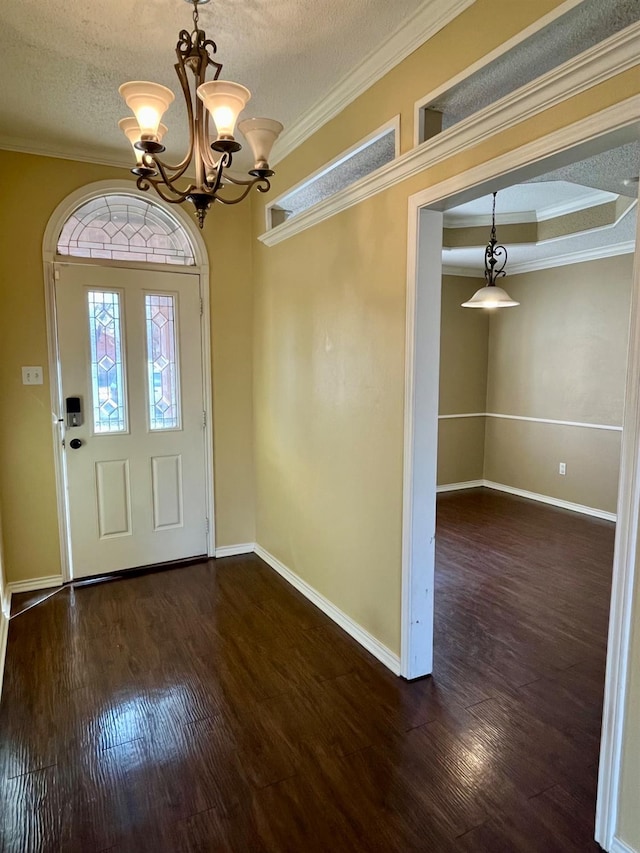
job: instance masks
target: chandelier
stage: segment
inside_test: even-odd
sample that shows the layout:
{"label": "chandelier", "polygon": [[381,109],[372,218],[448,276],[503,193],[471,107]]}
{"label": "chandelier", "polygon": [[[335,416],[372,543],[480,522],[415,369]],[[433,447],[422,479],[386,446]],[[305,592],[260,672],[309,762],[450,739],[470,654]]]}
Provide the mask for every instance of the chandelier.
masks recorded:
{"label": "chandelier", "polygon": [[484,261],[485,269],[484,274],[486,285],[478,290],[467,302],[462,303],[462,307],[473,308],[491,308],[514,307],[519,305],[518,301],[513,300],[504,289],[496,285],[496,280],[506,275],[507,249],[503,246],[498,244],[495,223],[495,212],[497,192],[493,192],[492,228],[489,242],[485,249],[485,256]]}
{"label": "chandelier", "polygon": [[[146,191],[152,187],[165,202],[180,204],[187,201],[194,205],[200,229],[212,203],[236,204],[245,199],[254,186],[263,193],[270,189],[269,179],[274,173],[269,166],[269,158],[273,144],[283,128],[279,121],[263,118],[249,118],[239,123],[238,127],[252,149],[255,166],[249,172],[250,178],[243,179],[229,173],[233,155],[243,147],[234,137],[235,122],[251,96],[249,90],[237,83],[218,79],[223,66],[212,58],[218,47],[198,26],[198,7],[210,0],[187,0],[193,7],[193,29],[191,33],[184,29],[180,31],[176,48],[177,61],[175,68],[185,100],[189,127],[189,146],[184,158],[176,165],[167,164],[160,156],[165,150],[162,139],[167,129],[161,122],[163,115],[175,98],[173,92],[161,84],[138,81],[125,83],[119,87],[119,92],[135,116],[122,119],[118,124],[134,147],[137,163],[131,172],[137,176],[137,188]],[[210,138],[211,118],[217,133],[215,140]],[[206,82],[206,74],[210,66],[213,72],[213,79]],[[185,175],[191,166],[196,181]],[[234,185],[242,189],[234,192],[228,189]],[[189,71],[195,79],[190,82]]]}

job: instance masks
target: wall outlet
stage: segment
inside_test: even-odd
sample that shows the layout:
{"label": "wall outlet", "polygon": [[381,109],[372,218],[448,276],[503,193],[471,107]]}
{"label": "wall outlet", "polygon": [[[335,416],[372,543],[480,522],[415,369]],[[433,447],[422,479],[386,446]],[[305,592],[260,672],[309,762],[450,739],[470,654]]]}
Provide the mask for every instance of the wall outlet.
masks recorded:
{"label": "wall outlet", "polygon": [[559,464],[559,468],[558,470],[560,475],[566,475],[566,463],[564,462],[560,462]]}
{"label": "wall outlet", "polygon": [[40,366],[27,366],[22,368],[22,381],[23,385],[43,385],[43,368]]}

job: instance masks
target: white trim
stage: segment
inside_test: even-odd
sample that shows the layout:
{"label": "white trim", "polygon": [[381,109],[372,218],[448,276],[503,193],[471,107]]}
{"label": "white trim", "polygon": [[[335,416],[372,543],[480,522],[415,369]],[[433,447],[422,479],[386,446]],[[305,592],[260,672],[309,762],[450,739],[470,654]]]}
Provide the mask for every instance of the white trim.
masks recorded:
{"label": "white trim", "polygon": [[551,496],[536,493],[483,479],[477,480],[438,485],[436,489],[437,494],[483,487],[525,498],[535,501],[610,521],[616,521],[616,514],[595,508],[562,500]]}
{"label": "white trim", "polygon": [[8,640],[9,617],[0,609],[0,699],[2,695],[3,680]]}
{"label": "white trim", "polygon": [[[442,213],[409,208],[409,228],[407,252],[407,275],[405,349],[405,400],[403,463],[401,672],[406,679],[413,679],[431,673],[433,664],[433,638],[435,559],[437,456],[433,451],[438,442],[438,422],[437,415],[439,383],[441,293],[441,257]],[[416,371],[415,366],[429,363],[432,369],[428,371]]]}
{"label": "white trim", "polygon": [[[536,210],[516,211],[509,213],[497,214],[495,218],[496,225],[530,224],[561,217],[584,210],[614,202],[621,197],[608,191],[598,190],[584,196]],[[492,224],[492,214],[470,215],[456,215],[452,210],[445,212],[444,227],[448,229],[483,227]]]}
{"label": "white trim", "polygon": [[488,488],[513,495],[587,515],[615,522],[617,517],[615,513],[608,512],[600,509],[567,501],[557,498],[532,492],[525,490],[487,480],[484,480],[482,485]]}
{"label": "white trim", "polygon": [[[500,100],[409,151],[374,172],[258,237],[265,245],[272,246],[368,198],[506,130],[637,64],[640,47],[640,22],[627,28],[523,88]],[[594,129],[615,125],[632,124],[639,109],[640,96],[636,95],[577,123],[476,167],[479,174],[484,174],[491,165],[499,164],[496,174],[500,175],[517,167],[516,155],[521,152],[525,155],[522,162],[527,163],[571,146],[601,132]],[[445,199],[467,184],[469,170],[463,179],[459,174],[437,186],[447,188],[439,197]],[[423,191],[433,197],[433,187]],[[606,114],[611,118],[608,124],[602,120]]]}
{"label": "white trim", "polygon": [[573,427],[622,432],[622,426],[570,421],[564,420],[544,418],[485,412],[486,413],[470,413],[439,415],[438,418],[440,420],[483,417],[540,423]]}
{"label": "white trim", "polygon": [[509,270],[510,276],[545,269],[580,263],[632,253],[635,251],[635,240],[612,245],[577,251],[546,258],[542,258],[526,262],[511,264]]}
{"label": "white trim", "polygon": [[598,190],[586,196],[548,206],[537,211],[537,221],[541,222],[563,217],[578,212],[595,207],[602,206],[617,201],[621,196],[608,191]]}
{"label": "white trim", "polygon": [[439,485],[436,488],[436,494],[442,493],[458,491],[481,487],[485,486],[485,481],[481,479],[477,480]]}
{"label": "white trim", "polygon": [[[394,159],[398,158],[400,151],[400,115],[398,114],[391,119],[320,167],[271,201],[265,207],[266,227],[267,231],[272,230],[271,217],[271,210],[277,206],[286,209],[286,199],[291,195],[309,186],[379,140],[393,132],[394,136]],[[300,213],[294,215],[299,217]],[[376,174],[374,170],[371,174]]]}
{"label": "white trim", "polygon": [[244,543],[235,545],[215,547],[215,558],[222,558],[243,555],[255,553],[256,543]]}
{"label": "white trim", "polygon": [[630,846],[625,842],[616,836],[612,840],[611,846],[609,849],[611,853],[639,853],[635,849]]}
{"label": "white trim", "polygon": [[69,215],[82,204],[96,197],[111,193],[130,195],[158,205],[166,210],[169,206],[159,199],[137,189],[133,180],[114,179],[90,183],[74,191],[59,203],[49,218],[44,232],[42,248],[43,258],[48,358],[57,509],[62,580],[71,581],[71,548],[69,536],[67,487],[62,446],[62,406],[57,343],[57,329],[54,294],[54,263],[108,266],[189,273],[198,277],[199,294],[202,301],[201,334],[203,385],[203,403],[206,413],[203,441],[204,448],[206,516],[209,520],[207,539],[207,556],[215,556],[215,507],[213,459],[213,392],[211,372],[210,313],[210,285],[208,255],[204,240],[192,217],[179,206],[173,206],[167,212],[182,224],[189,236],[194,251],[196,264],[192,266],[110,262],[104,263],[99,259],[57,256],[57,241],[61,230]]}
{"label": "white trim", "polygon": [[255,552],[258,556],[304,596],[330,618],[363,647],[396,675],[400,674],[400,660],[395,654],[361,626],[271,554],[256,543]]}
{"label": "white trim", "polygon": [[[491,214],[485,215],[458,215],[449,210],[444,213],[444,228],[450,230],[467,228],[491,226],[493,219]],[[517,211],[509,213],[496,214],[495,221],[497,225],[532,224],[537,224],[537,214],[535,210],[529,210],[525,211]]]}
{"label": "white trim", "polygon": [[59,575],[47,576],[22,581],[10,582],[6,585],[10,596],[20,593],[43,590],[63,586],[63,578],[60,573]]}
{"label": "white trim", "polygon": [[406,20],[399,29],[353,68],[294,123],[281,134],[274,147],[271,163],[277,164],[339,113],[415,50],[431,38],[475,2],[475,0],[427,0],[416,13]]}
{"label": "white trim", "polygon": [[565,1],[508,40],[504,42],[456,75],[422,97],[414,104],[414,120],[413,141],[414,147],[421,144],[422,135],[421,114],[422,108],[436,100],[442,95],[488,65],[496,60],[581,3],[584,0],[565,0]]}
{"label": "white trim", "polygon": [[[633,606],[638,545],[640,504],[640,252],[636,252],[633,271],[628,354],[618,494],[619,521],[615,538],[606,669],[596,810],[596,840],[605,849],[610,849],[618,826],[619,793],[625,723],[625,710],[629,676],[629,654],[631,643]],[[636,239],[640,246],[640,218],[637,224]]]}

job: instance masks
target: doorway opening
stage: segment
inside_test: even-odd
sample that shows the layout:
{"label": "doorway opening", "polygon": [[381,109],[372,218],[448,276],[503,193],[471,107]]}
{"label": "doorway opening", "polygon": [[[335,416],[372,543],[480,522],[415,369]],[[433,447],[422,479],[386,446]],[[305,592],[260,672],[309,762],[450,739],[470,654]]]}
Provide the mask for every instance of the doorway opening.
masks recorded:
{"label": "doorway opening", "polygon": [[200,233],[182,211],[174,212],[123,182],[98,182],[75,193],[60,204],[49,221],[43,245],[51,385],[52,418],[63,582],[215,554],[211,417],[211,388],[207,253]]}
{"label": "doorway opening", "polygon": [[[403,650],[403,674],[410,679],[433,672],[434,572],[437,464],[440,375],[439,368],[441,312],[443,213],[498,190],[498,200],[507,187],[527,182],[578,161],[584,161],[634,141],[632,122],[613,132],[606,126],[598,137],[583,142],[578,132],[575,146],[541,160],[524,156],[517,168],[505,168],[505,158],[497,162],[489,180],[469,175],[415,196],[409,208],[417,213],[414,223],[410,212],[409,282],[415,274],[415,288],[409,288],[407,397],[410,416],[406,420],[404,565]],[[634,489],[638,474],[634,448],[639,436],[637,417],[637,384],[640,371],[635,312],[640,284],[637,264],[633,275],[631,325],[619,489],[614,489],[618,510],[607,659],[607,666],[595,838],[608,848],[615,830],[627,654],[631,613],[635,537],[633,519],[637,511]],[[452,427],[460,433],[479,428],[471,421],[484,419],[483,429],[492,415],[501,415],[485,406],[481,411],[458,412],[470,416]],[[515,430],[522,430],[527,417],[507,411]],[[495,447],[508,440],[492,421],[492,429]],[[470,485],[485,486],[484,468],[480,476],[466,478]],[[480,285],[468,279],[467,300]],[[504,339],[494,341],[494,356],[504,345]],[[594,423],[599,427],[618,426],[618,434],[623,423]],[[453,466],[466,464],[459,458],[452,461]],[[484,452],[487,440],[484,434],[481,444]],[[604,506],[605,517],[612,508]],[[630,233],[635,241],[635,226]],[[611,502],[611,493],[603,503]],[[482,265],[482,248],[478,256]]]}

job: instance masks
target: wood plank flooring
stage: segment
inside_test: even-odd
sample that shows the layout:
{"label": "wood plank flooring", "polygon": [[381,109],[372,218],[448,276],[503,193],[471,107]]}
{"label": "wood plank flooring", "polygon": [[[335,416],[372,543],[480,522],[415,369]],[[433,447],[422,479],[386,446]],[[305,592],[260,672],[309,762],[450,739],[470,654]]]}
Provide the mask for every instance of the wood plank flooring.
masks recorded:
{"label": "wood plank flooring", "polygon": [[438,515],[436,651],[434,677],[410,684],[396,678],[254,556],[233,558],[58,593],[11,620],[0,722],[0,816],[2,850],[11,853],[59,851],[208,851],[307,853],[311,851],[432,851],[436,853],[547,853],[600,850],[592,839],[614,525],[486,490],[440,496]]}

